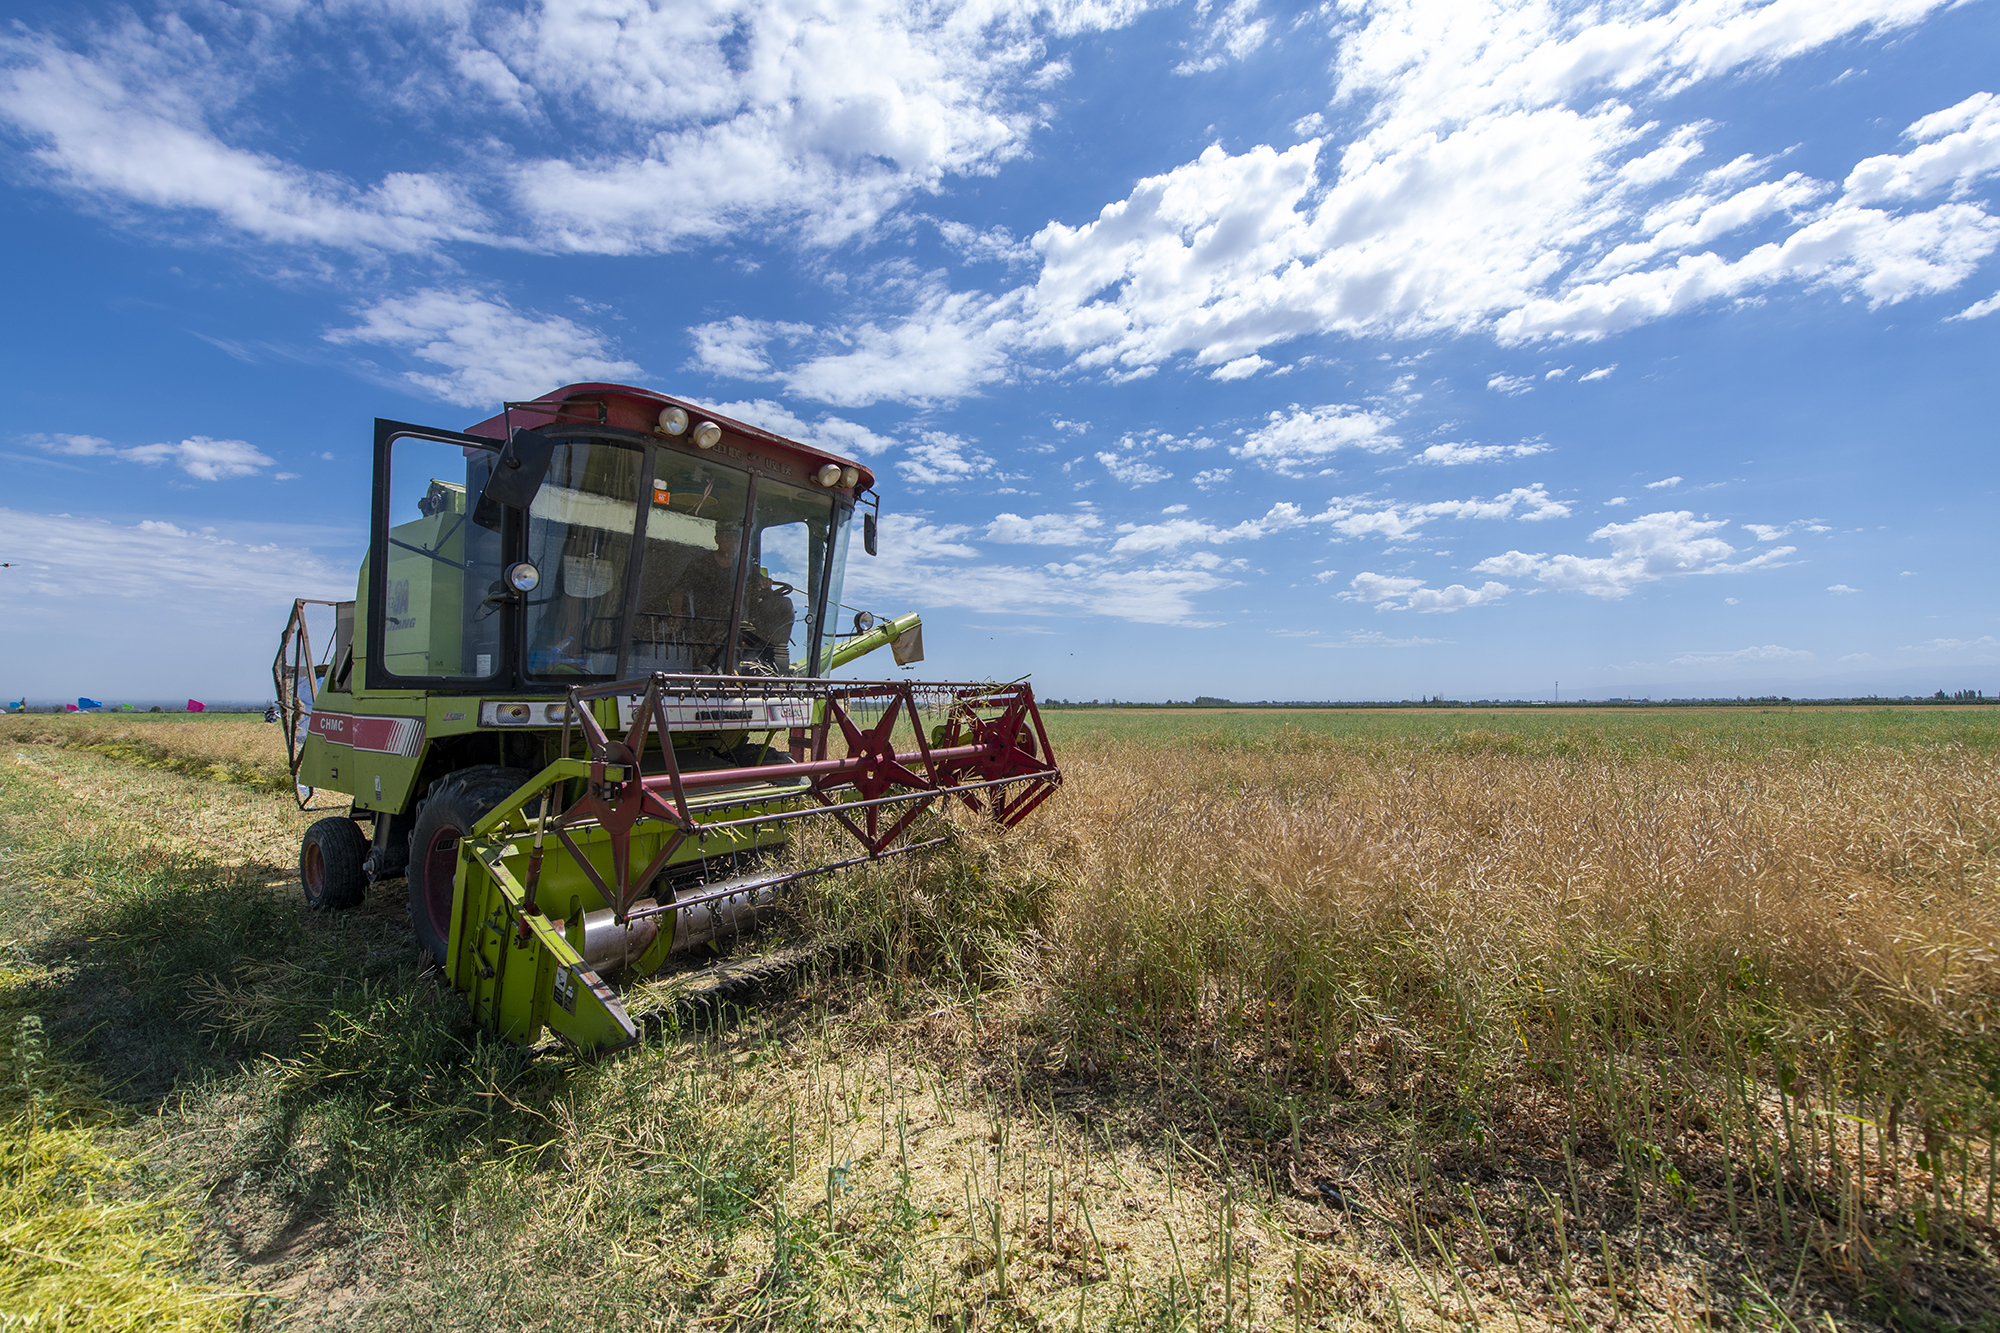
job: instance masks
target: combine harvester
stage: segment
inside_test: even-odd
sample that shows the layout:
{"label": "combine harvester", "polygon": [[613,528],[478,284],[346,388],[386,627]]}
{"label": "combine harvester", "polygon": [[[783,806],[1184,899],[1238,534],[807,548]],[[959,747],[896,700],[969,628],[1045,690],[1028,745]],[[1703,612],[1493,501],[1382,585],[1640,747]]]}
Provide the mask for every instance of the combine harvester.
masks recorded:
{"label": "combine harvester", "polygon": [[[940,801],[1014,826],[1061,782],[1028,685],[830,680],[829,671],[885,645],[903,666],[923,656],[918,616],[878,623],[862,612],[838,635],[845,557],[857,506],[865,551],[876,554],[879,502],[867,467],[648,391],[594,382],[565,387],[460,432],[376,421],[371,539],[353,602],[295,602],[273,672],[295,782],[352,796],[350,813],[317,821],[304,836],[299,870],[307,904],[322,911],[357,906],[370,883],[406,877],[416,939],[467,997],[479,1025],[526,1044],[548,1029],[585,1053],[613,1051],[637,1040],[637,1028],[603,976],[649,977],[672,955],[740,927],[788,883],[947,842]],[[833,823],[854,839],[856,854],[803,864],[803,827]],[[332,620],[317,653],[308,620]]]}

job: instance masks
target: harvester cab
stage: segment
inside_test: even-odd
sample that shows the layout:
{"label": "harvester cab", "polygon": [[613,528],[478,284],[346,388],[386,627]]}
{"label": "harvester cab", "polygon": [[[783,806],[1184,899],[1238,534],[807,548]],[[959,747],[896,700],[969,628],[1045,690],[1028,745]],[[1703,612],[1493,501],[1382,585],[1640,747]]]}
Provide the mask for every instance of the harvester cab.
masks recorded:
{"label": "harvester cab", "polygon": [[[864,550],[874,555],[879,501],[866,466],[643,389],[581,383],[520,403],[462,432],[376,421],[371,538],[352,602],[296,602],[272,670],[294,778],[301,792],[340,792],[352,806],[306,831],[299,867],[306,903],[323,911],[358,905],[371,884],[405,878],[414,933],[489,1029],[526,1043],[548,1030],[589,1052],[629,1045],[638,1033],[605,975],[650,976],[673,954],[737,928],[793,881],[936,845],[951,835],[942,804],[1014,825],[1061,781],[1028,685],[832,679],[832,670],[883,646],[905,667],[923,657],[918,616],[881,620],[840,603],[850,532],[860,511]],[[837,825],[853,855],[806,854],[809,824]]]}

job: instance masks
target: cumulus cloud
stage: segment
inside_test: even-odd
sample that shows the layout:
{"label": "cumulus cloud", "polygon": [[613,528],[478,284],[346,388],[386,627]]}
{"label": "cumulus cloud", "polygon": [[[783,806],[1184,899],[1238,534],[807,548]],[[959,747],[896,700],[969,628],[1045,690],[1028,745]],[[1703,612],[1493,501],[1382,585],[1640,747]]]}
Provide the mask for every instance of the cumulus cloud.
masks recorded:
{"label": "cumulus cloud", "polygon": [[1859,593],[1861,590],[1842,583],[1838,583],[1833,585],[1829,585],[1826,590],[1831,593],[1841,595]]}
{"label": "cumulus cloud", "polygon": [[565,317],[519,312],[503,299],[473,290],[433,288],[382,300],[354,312],[361,321],[353,327],[327,331],[324,340],[339,345],[369,345],[391,348],[440,369],[436,372],[406,370],[402,378],[435,397],[461,406],[485,407],[533,397],[565,383],[597,380],[630,381],[645,374],[637,364],[616,357],[604,336]]}
{"label": "cumulus cloud", "polygon": [[1227,482],[1234,469],[1227,468],[1201,470],[1192,479],[1195,485],[1204,489],[1209,489]]}
{"label": "cumulus cloud", "polygon": [[1231,449],[1235,456],[1285,473],[1319,462],[1345,448],[1380,453],[1398,445],[1390,417],[1350,405],[1332,404],[1306,409],[1294,404],[1287,410],[1270,412],[1264,425],[1246,435],[1242,444]]}
{"label": "cumulus cloud", "polygon": [[[900,0],[738,0],[689,6],[613,0],[602,5],[538,5],[510,11],[455,4],[423,8],[421,22],[393,6],[182,7],[146,24],[134,17],[70,43],[52,32],[19,28],[7,38],[0,106],[52,182],[114,205],[186,212],[263,241],[403,251],[468,240],[614,254],[665,250],[751,225],[784,226],[813,244],[832,244],[869,228],[891,209],[955,176],[983,174],[1023,153],[1041,114],[1039,92],[1062,62],[1050,59],[1050,42],[1122,26],[1146,8],[1145,0],[1062,0],[926,5]],[[337,41],[366,47],[355,90],[375,116],[402,116],[411,133],[385,135],[385,144],[459,138],[488,146],[462,165],[439,171],[428,153],[368,184],[286,159],[241,101],[300,77],[296,55]]]}
{"label": "cumulus cloud", "polygon": [[28,436],[28,442],[55,454],[73,457],[105,457],[152,466],[172,462],[189,475],[205,482],[252,476],[275,461],[245,441],[193,436],[176,443],[158,443],[125,447],[95,436],[71,434],[51,434]]}
{"label": "cumulus cloud", "polygon": [[[1337,149],[1318,136],[1288,147],[1208,148],[1193,160],[1146,179],[1083,223],[1052,222],[1030,240],[1042,261],[1033,281],[996,296],[967,297],[960,336],[992,347],[979,382],[1004,380],[1020,362],[1048,354],[1115,380],[1148,373],[1177,359],[1227,375],[1246,373],[1275,345],[1303,336],[1488,335],[1503,343],[1597,338],[1711,303],[1749,298],[1779,284],[1836,290],[1881,306],[1956,287],[2000,244],[2000,225],[1970,193],[1995,167],[1989,148],[1991,105],[1976,98],[1911,124],[1912,151],[1857,165],[1847,184],[1765,173],[1770,159],[1746,155],[1702,173],[1707,123],[1655,125],[1633,109],[1737,70],[1762,69],[1855,36],[1885,34],[1918,22],[1948,0],[1852,0],[1838,5],[1732,0],[1669,7],[1623,4],[1574,11],[1531,0],[1384,0],[1320,10],[1337,29],[1336,100],[1358,108],[1364,131]],[[827,331],[830,338],[887,337],[885,325]],[[1495,390],[1528,388],[1522,377],[1497,376]],[[916,309],[910,322],[939,331],[928,309]],[[1578,377],[1584,383],[1609,376],[1607,365]]]}
{"label": "cumulus cloud", "polygon": [[1116,480],[1135,486],[1159,482],[1170,478],[1173,474],[1169,471],[1130,456],[1109,452],[1097,452],[1096,458]]}
{"label": "cumulus cloud", "polygon": [[1415,535],[1427,521],[1438,518],[1537,521],[1571,516],[1570,507],[1549,495],[1543,484],[1537,483],[1488,498],[1479,497],[1408,504],[1392,500],[1375,500],[1364,497],[1336,497],[1327,510],[1307,521],[1326,524],[1344,537],[1380,536],[1394,541]]}
{"label": "cumulus cloud", "polygon": [[1197,519],[1176,517],[1160,523],[1141,525],[1127,523],[1118,525],[1119,538],[1111,547],[1114,555],[1170,550],[1192,543],[1217,544],[1256,539],[1280,531],[1305,525],[1316,520],[1308,518],[1298,505],[1281,501],[1262,516],[1226,528]]}
{"label": "cumulus cloud", "polygon": [[1526,443],[1514,445],[1483,445],[1468,443],[1442,443],[1427,447],[1415,456],[1415,461],[1427,464],[1451,466],[1498,461],[1504,459],[1528,457],[1548,452],[1549,446],[1542,443]]}
{"label": "cumulus cloud", "polygon": [[850,600],[919,608],[964,607],[991,613],[1030,613],[1044,615],[1065,610],[1140,623],[1205,626],[1215,623],[1200,617],[1194,598],[1233,584],[1227,576],[1192,561],[1117,566],[1102,558],[1086,556],[1034,565],[982,563],[976,550],[958,540],[967,530],[956,525],[937,528],[921,517],[884,515],[880,557],[851,566],[843,595]]}
{"label": "cumulus cloud", "polygon": [[968,482],[994,472],[994,460],[960,437],[939,431],[923,431],[918,443],[908,446],[904,457],[896,461],[895,467],[910,484],[922,486],[958,484]]}
{"label": "cumulus cloud", "polygon": [[865,457],[883,452],[898,443],[891,437],[883,436],[860,424],[826,413],[815,422],[808,422],[783,405],[767,399],[748,400],[713,404],[716,412],[786,437],[839,454]]}
{"label": "cumulus cloud", "polygon": [[1025,518],[1011,513],[998,514],[985,531],[984,538],[989,541],[1010,544],[1073,546],[1089,544],[1097,540],[1095,533],[1103,521],[1095,514],[1087,511],[1073,514],[1043,514]]}
{"label": "cumulus cloud", "polygon": [[1350,581],[1350,591],[1339,595],[1342,599],[1374,604],[1375,610],[1413,610],[1426,613],[1451,612],[1496,602],[1511,591],[1508,585],[1490,580],[1477,589],[1455,583],[1442,589],[1426,587],[1423,579],[1363,572]]}
{"label": "cumulus cloud", "polygon": [[1510,396],[1517,396],[1532,391],[1534,383],[1531,377],[1496,374],[1487,380],[1486,389]]}
{"label": "cumulus cloud", "polygon": [[1689,511],[1666,511],[1642,516],[1627,523],[1604,525],[1591,534],[1591,540],[1608,542],[1612,553],[1606,556],[1528,554],[1515,549],[1475,564],[1474,572],[1516,578],[1532,577],[1552,587],[1613,600],[1624,597],[1641,584],[1677,576],[1735,573],[1778,565],[1797,548],[1782,545],[1749,559],[1735,560],[1736,549],[1715,533],[1728,526],[1727,520],[1698,520]]}

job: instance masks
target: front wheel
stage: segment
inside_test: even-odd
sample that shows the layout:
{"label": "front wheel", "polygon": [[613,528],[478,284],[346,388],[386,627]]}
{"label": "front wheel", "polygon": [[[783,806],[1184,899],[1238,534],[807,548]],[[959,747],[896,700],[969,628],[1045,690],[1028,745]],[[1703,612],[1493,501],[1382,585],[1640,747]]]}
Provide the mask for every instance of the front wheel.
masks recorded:
{"label": "front wheel", "polygon": [[459,843],[476,823],[529,779],[527,772],[496,766],[479,766],[458,771],[436,782],[418,808],[410,837],[408,866],[409,912],[420,951],[442,965],[448,958],[448,937],[452,917]]}
{"label": "front wheel", "polygon": [[302,840],[299,868],[301,885],[307,905],[315,911],[343,910],[359,905],[365,897],[367,880],[362,866],[369,844],[354,821],[344,815],[319,820],[309,827]]}

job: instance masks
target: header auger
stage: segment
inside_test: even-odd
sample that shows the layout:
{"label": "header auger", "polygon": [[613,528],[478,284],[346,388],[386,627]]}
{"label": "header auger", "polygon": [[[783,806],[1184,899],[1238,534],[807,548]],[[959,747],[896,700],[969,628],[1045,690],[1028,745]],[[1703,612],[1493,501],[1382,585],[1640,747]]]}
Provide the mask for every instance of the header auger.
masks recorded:
{"label": "header auger", "polygon": [[[638,1032],[604,976],[647,977],[676,953],[737,928],[794,881],[935,846],[951,837],[941,801],[1012,827],[1050,795],[1061,779],[1028,685],[829,680],[827,671],[883,645],[904,665],[922,659],[920,620],[856,614],[849,634],[836,635],[849,524],[873,482],[866,467],[637,388],[580,384],[519,405],[463,434],[377,421],[373,533],[354,602],[297,602],[272,669],[296,782],[352,795],[352,809],[309,828],[300,855],[306,902],[319,910],[355,906],[372,883],[405,876],[417,942],[468,997],[480,1025],[524,1044],[548,1030],[589,1053],[624,1047]],[[838,826],[856,845],[855,856],[815,859],[795,833],[806,824]],[[316,653],[307,621],[333,613]],[[874,507],[864,514],[864,548],[876,551]]]}

